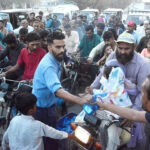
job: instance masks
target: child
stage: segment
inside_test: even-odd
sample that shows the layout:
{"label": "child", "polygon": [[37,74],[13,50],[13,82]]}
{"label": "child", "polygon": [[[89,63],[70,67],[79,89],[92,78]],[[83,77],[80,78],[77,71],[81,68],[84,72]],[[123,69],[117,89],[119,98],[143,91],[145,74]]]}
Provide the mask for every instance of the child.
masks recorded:
{"label": "child", "polygon": [[46,125],[39,121],[35,120],[34,119],[32,116],[36,111],[36,101],[37,101],[36,97],[32,94],[28,92],[23,92],[19,94],[15,97],[16,107],[22,114],[22,115],[14,117],[10,123],[9,127],[8,128],[3,137],[2,145],[3,149],[4,150],[8,149],[13,150],[44,150],[43,140],[42,138],[43,136],[52,138],[56,139],[60,139],[71,138],[72,136],[65,132],[61,131],[59,131],[51,127]]}
{"label": "child", "polygon": [[103,49],[104,56],[96,63],[97,66],[101,66],[105,64],[106,60],[113,50],[112,49],[111,45],[107,44],[106,44]]}
{"label": "child", "polygon": [[123,65],[122,65],[117,62],[118,61],[114,59],[109,61],[108,61],[104,67],[103,76],[107,79],[108,79],[110,74],[112,70],[112,68],[116,68],[117,67],[121,68],[122,71],[124,75],[124,86],[126,90],[129,95],[136,96],[138,93],[138,91],[136,87],[136,84],[132,83],[131,81],[126,78],[125,77],[126,71]]}
{"label": "child", "polygon": [[144,48],[141,53],[141,55],[148,59],[150,59],[150,39],[148,39],[147,44],[147,48]]}

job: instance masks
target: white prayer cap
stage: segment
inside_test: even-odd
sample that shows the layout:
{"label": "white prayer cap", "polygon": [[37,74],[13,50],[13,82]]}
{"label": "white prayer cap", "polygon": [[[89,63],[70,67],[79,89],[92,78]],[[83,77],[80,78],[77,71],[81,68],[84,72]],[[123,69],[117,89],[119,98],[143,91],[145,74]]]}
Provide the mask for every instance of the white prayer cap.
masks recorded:
{"label": "white prayer cap", "polygon": [[149,24],[149,22],[150,21],[146,20],[145,19],[144,24]]}

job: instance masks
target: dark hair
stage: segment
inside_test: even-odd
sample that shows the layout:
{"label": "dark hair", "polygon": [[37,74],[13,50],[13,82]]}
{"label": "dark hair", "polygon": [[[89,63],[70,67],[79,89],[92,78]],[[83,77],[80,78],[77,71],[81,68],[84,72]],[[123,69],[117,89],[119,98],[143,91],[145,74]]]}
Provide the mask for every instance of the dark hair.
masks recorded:
{"label": "dark hair", "polygon": [[114,28],[110,28],[107,30],[112,32],[115,39],[116,41],[118,37],[116,30]]}
{"label": "dark hair", "polygon": [[104,32],[104,33],[103,37],[104,41],[111,39],[109,38],[114,38],[114,36],[112,32],[111,31],[108,31]]}
{"label": "dark hair", "polygon": [[37,99],[36,96],[31,93],[27,92],[23,92],[19,94],[15,97],[15,103],[17,110],[19,110],[22,114],[27,115],[28,111],[33,108],[36,103]]}
{"label": "dark hair", "polygon": [[29,34],[28,32],[27,39],[26,37],[27,42],[31,42],[40,40],[40,36],[36,33],[34,32],[30,32]]}
{"label": "dark hair", "polygon": [[21,87],[20,85],[18,92],[16,94],[18,95],[20,93],[25,93],[23,92],[32,93],[32,88],[29,84],[28,86],[26,85],[22,85]]}
{"label": "dark hair", "polygon": [[109,77],[110,72],[111,73],[113,66],[109,66],[105,65],[104,68],[103,75],[105,75],[108,80]]}
{"label": "dark hair", "polygon": [[39,11],[39,14],[43,15],[43,12],[41,11]]}
{"label": "dark hair", "polygon": [[30,15],[32,15],[32,13],[35,17],[35,13],[33,12],[31,12]]}
{"label": "dark hair", "polygon": [[49,45],[51,45],[52,44],[54,40],[61,40],[65,39],[65,35],[61,32],[53,32],[48,35],[48,39],[47,40]]}
{"label": "dark hair", "polygon": [[4,24],[4,21],[2,20],[0,20],[0,22]]}
{"label": "dark hair", "polygon": [[94,32],[93,26],[92,25],[88,25],[85,30],[87,31],[92,30],[90,31]]}
{"label": "dark hair", "polygon": [[3,43],[10,44],[16,44],[17,42],[17,40],[14,34],[12,33],[9,34],[5,37],[4,38],[2,41]]}
{"label": "dark hair", "polygon": [[103,28],[105,28],[105,24],[103,23],[98,23],[97,28],[105,29]]}
{"label": "dark hair", "polygon": [[149,82],[145,87],[145,88],[147,95],[148,100],[150,100],[150,73],[147,77],[147,78],[149,81]]}
{"label": "dark hair", "polygon": [[111,45],[109,44],[105,44],[102,50],[102,55],[103,57],[106,51],[106,48],[110,46],[111,48]]}
{"label": "dark hair", "polygon": [[63,27],[66,29],[71,28],[70,24],[67,24]]}
{"label": "dark hair", "polygon": [[23,35],[28,34],[28,29],[26,28],[22,28],[19,30],[19,34]]}
{"label": "dark hair", "polygon": [[48,37],[49,33],[49,31],[47,30],[41,30],[39,33],[41,39],[45,39],[43,38]]}
{"label": "dark hair", "polygon": [[78,15],[80,16],[76,16],[78,17],[82,19],[83,19],[83,15]]}
{"label": "dark hair", "polygon": [[40,21],[36,19],[33,21],[33,25],[34,23],[38,23],[39,25]]}
{"label": "dark hair", "polygon": [[42,20],[42,16],[36,16],[36,20],[38,17],[41,21]]}

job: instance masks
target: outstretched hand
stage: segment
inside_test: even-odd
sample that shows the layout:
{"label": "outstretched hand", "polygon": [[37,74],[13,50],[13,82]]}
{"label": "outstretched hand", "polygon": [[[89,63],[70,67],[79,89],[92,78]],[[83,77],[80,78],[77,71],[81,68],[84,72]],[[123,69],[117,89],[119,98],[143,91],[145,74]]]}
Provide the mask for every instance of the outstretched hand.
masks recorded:
{"label": "outstretched hand", "polygon": [[6,73],[2,73],[1,75],[0,73],[0,77],[6,77]]}
{"label": "outstretched hand", "polygon": [[93,94],[93,91],[91,87],[89,86],[87,87],[86,87],[85,91],[86,93]]}
{"label": "outstretched hand", "polygon": [[88,94],[85,95],[85,93],[82,97],[80,94],[80,96],[82,99],[80,103],[81,103],[81,105],[89,103],[91,103],[92,99],[92,95]]}

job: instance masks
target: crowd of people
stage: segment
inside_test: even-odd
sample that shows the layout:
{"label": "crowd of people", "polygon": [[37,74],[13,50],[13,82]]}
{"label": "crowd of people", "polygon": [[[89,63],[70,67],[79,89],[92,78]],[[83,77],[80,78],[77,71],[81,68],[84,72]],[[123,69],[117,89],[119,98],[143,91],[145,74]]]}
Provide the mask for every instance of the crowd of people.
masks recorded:
{"label": "crowd of people", "polygon": [[[74,14],[71,19],[66,15],[62,20],[58,20],[57,16],[49,14],[44,19],[44,14],[41,10],[37,17],[34,12],[29,14],[26,19],[22,20],[19,28],[13,30],[11,23],[6,19],[0,21],[0,68],[5,68],[8,70],[1,74],[0,77],[5,77],[9,79],[20,80],[30,80],[30,83],[34,85],[31,93],[25,91],[19,94],[15,97],[16,107],[23,115],[14,117],[3,137],[2,146],[4,150],[8,148],[12,150],[22,149],[51,150],[57,150],[59,147],[59,142],[55,139],[73,138],[73,136],[55,129],[57,121],[57,115],[56,104],[59,97],[66,101],[75,103],[81,105],[91,102],[93,89],[99,89],[101,85],[100,80],[103,74],[104,68],[111,61],[115,61],[114,66],[121,67],[128,82],[128,86],[135,85],[136,93],[134,94],[128,93],[133,105],[131,109],[127,108],[123,108],[110,104],[97,103],[100,107],[113,112],[124,118],[127,118],[126,124],[128,124],[131,119],[136,126],[132,130],[132,135],[130,142],[125,146],[129,148],[141,149],[148,148],[149,144],[149,135],[146,131],[146,138],[144,131],[145,124],[139,123],[140,122],[150,123],[150,77],[148,76],[150,73],[150,24],[149,20],[145,20],[141,26],[136,27],[136,23],[131,20],[125,26],[117,16],[112,15],[106,23],[104,16],[95,16],[92,22],[88,22],[87,16]],[[70,57],[77,54],[81,57],[85,57],[89,64],[95,63],[99,67],[100,73],[90,86],[86,88],[87,94],[82,97],[74,95],[63,89],[60,79],[61,79],[61,67],[64,57]]]}

